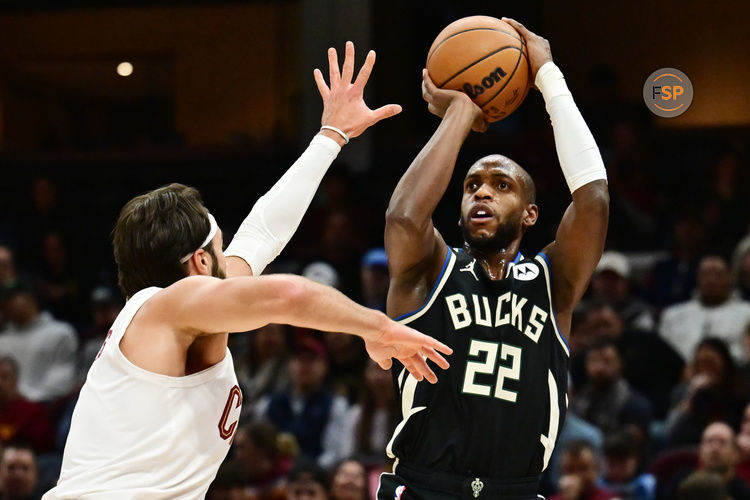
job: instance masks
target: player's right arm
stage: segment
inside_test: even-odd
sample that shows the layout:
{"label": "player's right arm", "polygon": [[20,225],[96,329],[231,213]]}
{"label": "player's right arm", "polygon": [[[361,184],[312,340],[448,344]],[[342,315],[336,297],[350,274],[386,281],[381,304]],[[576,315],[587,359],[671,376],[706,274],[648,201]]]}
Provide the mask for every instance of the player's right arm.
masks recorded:
{"label": "player's right arm", "polygon": [[357,304],[338,291],[298,276],[288,275],[278,275],[253,278],[240,277],[223,280],[202,276],[188,277],[163,290],[150,301],[148,315],[156,320],[167,324],[176,332],[185,334],[188,340],[204,335],[229,332],[244,332],[259,328],[269,323],[287,324],[319,330],[352,334],[362,337],[365,341],[369,356],[383,368],[390,368],[391,358],[399,359],[419,381],[424,377],[433,382],[437,379],[422,357],[426,356],[443,368],[448,368],[448,363],[437,351],[450,355],[451,349],[441,343],[412,329],[388,319],[383,313]]}
{"label": "player's right arm", "polygon": [[457,91],[438,89],[424,70],[423,76],[423,97],[427,102],[429,111],[443,118],[440,125],[400,180],[392,196],[386,215],[385,244],[391,281],[388,299],[388,313],[393,317],[409,312],[421,306],[438,276],[448,249],[440,234],[433,226],[432,215],[449,184],[460,148],[471,129],[483,131],[486,127],[481,110],[466,94]]}

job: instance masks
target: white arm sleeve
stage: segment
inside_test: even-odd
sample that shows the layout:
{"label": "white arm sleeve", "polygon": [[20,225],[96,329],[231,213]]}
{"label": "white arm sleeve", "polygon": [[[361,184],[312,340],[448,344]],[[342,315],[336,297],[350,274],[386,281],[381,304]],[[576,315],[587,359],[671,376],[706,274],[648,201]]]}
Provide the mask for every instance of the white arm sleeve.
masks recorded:
{"label": "white arm sleeve", "polygon": [[234,256],[242,258],[251,268],[254,275],[260,275],[265,268],[282,250],[297,229],[323,177],[341,149],[335,140],[317,134],[300,157],[268,192],[259,199],[241,225],[225,252],[225,256]]}
{"label": "white arm sleeve", "polygon": [[606,172],[601,155],[594,139],[574,101],[560,70],[553,62],[549,61],[543,65],[538,71],[534,82],[543,95],[548,113],[551,119],[559,161],[565,178],[571,193],[584,185],[599,179],[607,180]]}

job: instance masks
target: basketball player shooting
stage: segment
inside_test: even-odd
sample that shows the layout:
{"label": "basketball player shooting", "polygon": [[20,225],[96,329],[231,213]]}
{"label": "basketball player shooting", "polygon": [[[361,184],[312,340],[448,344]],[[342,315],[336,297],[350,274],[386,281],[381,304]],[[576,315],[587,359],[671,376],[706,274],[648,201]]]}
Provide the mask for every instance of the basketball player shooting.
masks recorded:
{"label": "basketball player shooting", "polygon": [[330,88],[317,69],[314,75],[324,103],[323,128],[300,158],[253,208],[224,254],[222,250],[222,233],[194,188],[173,184],[134,198],[123,207],[114,231],[114,250],[120,286],[128,298],[90,370],[75,407],[58,485],[44,495],[44,499],[202,499],[228,451],[237,427],[242,398],[227,345],[228,332],[250,331],[269,323],[283,323],[362,336],[371,357],[384,368],[390,367],[393,356],[419,379],[437,380],[423,355],[445,369],[449,365],[436,350],[447,354],[452,351],[438,341],[388,319],[384,314],[359,306],[335,290],[296,276],[248,276],[261,273],[292,236],[324,174],[343,144],[378,121],[401,111],[395,104],[371,111],[363,101],[363,91],[376,57],[371,51],[353,84],[354,46],[348,43],[341,73],[334,48],[329,50]]}
{"label": "basketball player shooting", "polygon": [[387,314],[436,338],[453,348],[452,365],[433,386],[422,383],[396,364],[393,370],[403,418],[386,449],[390,457],[397,459],[393,474],[382,475],[378,500],[482,498],[523,500],[537,499],[539,476],[547,465],[565,416],[569,350],[565,337],[570,330],[571,312],[582,296],[603,249],[608,219],[608,191],[605,168],[594,140],[574,102],[559,68],[553,63],[548,42],[512,20],[505,20],[521,34],[527,45],[532,78],[543,97],[552,122],[559,161],[573,198],[561,221],[554,241],[533,257],[522,256],[518,249],[524,234],[538,219],[533,179],[522,167],[502,154],[481,158],[469,168],[463,183],[460,224],[464,239],[463,249],[449,249],[430,219],[452,176],[459,149],[470,131],[486,129],[481,109],[463,92],[436,88],[426,71],[423,76],[423,94],[430,112],[443,118],[439,127],[400,180],[391,199],[386,218],[385,243],[391,277]]}

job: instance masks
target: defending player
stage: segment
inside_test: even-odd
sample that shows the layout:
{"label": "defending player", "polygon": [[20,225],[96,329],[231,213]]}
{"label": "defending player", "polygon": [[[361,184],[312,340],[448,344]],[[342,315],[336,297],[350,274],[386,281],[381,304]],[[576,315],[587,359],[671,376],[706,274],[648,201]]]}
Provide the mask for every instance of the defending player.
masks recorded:
{"label": "defending player", "polygon": [[349,42],[341,75],[334,49],[329,49],[330,89],[317,69],[314,75],[324,101],[323,123],[335,129],[325,129],[276,185],[256,203],[225,254],[222,250],[222,234],[195,190],[175,183],[135,198],[123,207],[113,234],[120,286],[129,300],[114,323],[79,395],[66,445],[59,484],[43,497],[47,499],[202,499],[229,448],[237,425],[242,398],[227,345],[228,333],[252,330],[272,322],[361,335],[372,358],[387,369],[393,356],[412,368],[415,377],[436,380],[421,354],[447,368],[447,363],[434,349],[451,352],[439,342],[391,321],[381,313],[357,305],[335,290],[295,276],[247,277],[261,272],[290,239],[325,172],[348,135],[354,138],[374,123],[400,111],[394,104],[372,112],[363,102],[362,93],[376,56],[371,52],[353,84],[354,47]]}
{"label": "defending player", "polygon": [[519,254],[520,239],[538,218],[534,184],[529,174],[513,161],[501,155],[487,156],[473,164],[464,179],[460,223],[464,238],[464,249],[449,249],[430,219],[452,176],[459,149],[471,129],[482,131],[486,128],[481,111],[463,92],[437,89],[425,72],[422,92],[431,112],[442,117],[440,126],[400,180],[388,207],[385,241],[391,279],[387,305],[389,315],[437,338],[453,348],[452,367],[433,385],[423,384],[396,365],[392,373],[401,399],[402,420],[388,446],[389,456],[397,458],[394,474],[383,474],[378,499],[451,499],[456,498],[537,499],[538,477],[547,465],[566,411],[567,371],[569,352],[564,335],[569,331],[572,309],[581,297],[602,252],[608,220],[608,191],[605,169],[597,147],[572,98],[559,69],[553,64],[548,42],[512,20],[508,20],[522,35],[528,47],[532,76],[544,98],[552,122],[559,159],[573,199],[558,228],[556,239],[534,257]]}

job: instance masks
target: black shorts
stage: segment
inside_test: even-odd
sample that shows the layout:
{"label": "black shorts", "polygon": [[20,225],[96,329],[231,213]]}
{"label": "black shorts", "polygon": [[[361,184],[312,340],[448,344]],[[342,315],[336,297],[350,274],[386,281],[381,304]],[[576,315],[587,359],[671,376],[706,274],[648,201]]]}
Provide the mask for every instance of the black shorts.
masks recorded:
{"label": "black shorts", "polygon": [[545,500],[542,496],[538,494],[539,478],[525,478],[511,481],[505,480],[500,481],[483,478],[470,477],[466,478],[459,476],[437,473],[411,466],[400,464],[396,467],[395,473],[383,473],[380,478],[380,483],[377,495],[377,500],[508,500]]}

